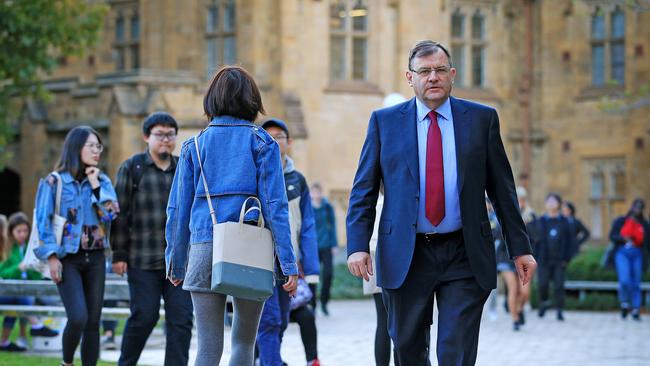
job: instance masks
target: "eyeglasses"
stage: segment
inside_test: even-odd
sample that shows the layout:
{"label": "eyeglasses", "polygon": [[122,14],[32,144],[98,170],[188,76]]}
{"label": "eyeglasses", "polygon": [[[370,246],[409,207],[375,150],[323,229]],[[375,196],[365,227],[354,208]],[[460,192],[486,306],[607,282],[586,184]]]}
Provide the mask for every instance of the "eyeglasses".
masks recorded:
{"label": "eyeglasses", "polygon": [[156,140],[160,141],[164,141],[164,139],[167,139],[168,141],[172,141],[176,139],[176,133],[172,132],[166,134],[162,133],[155,133],[151,134]]}
{"label": "eyeglasses", "polygon": [[280,140],[285,140],[289,137],[287,135],[283,134],[279,134],[277,135],[271,135],[272,138],[277,141]]}
{"label": "eyeglasses", "polygon": [[91,149],[93,149],[101,153],[102,152],[104,147],[102,144],[98,143],[86,143],[85,142],[84,147],[88,147]]}
{"label": "eyeglasses", "polygon": [[446,67],[442,66],[444,67],[428,68],[424,68],[416,70],[412,69],[409,70],[415,73],[420,77],[422,78],[426,78],[430,76],[432,72],[435,72],[435,75],[442,77],[443,77],[447,76],[450,71],[450,67]]}

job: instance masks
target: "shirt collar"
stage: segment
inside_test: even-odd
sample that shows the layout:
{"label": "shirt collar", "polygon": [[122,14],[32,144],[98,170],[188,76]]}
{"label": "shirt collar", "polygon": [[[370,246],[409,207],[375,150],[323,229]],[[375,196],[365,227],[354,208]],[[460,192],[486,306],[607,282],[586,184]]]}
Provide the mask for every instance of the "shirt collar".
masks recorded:
{"label": "shirt collar", "polygon": [[[447,98],[445,102],[436,109],[435,111],[446,120],[449,121],[451,120],[451,114],[452,116],[450,98]],[[432,109],[428,107],[416,97],[417,121],[420,122],[424,120]]]}
{"label": "shirt collar", "polygon": [[[146,149],[145,154],[145,164],[151,166],[155,166],[155,162],[154,162],[148,149]],[[165,170],[163,171],[175,171],[176,166],[177,162],[175,157],[172,155],[170,155],[170,166]]]}

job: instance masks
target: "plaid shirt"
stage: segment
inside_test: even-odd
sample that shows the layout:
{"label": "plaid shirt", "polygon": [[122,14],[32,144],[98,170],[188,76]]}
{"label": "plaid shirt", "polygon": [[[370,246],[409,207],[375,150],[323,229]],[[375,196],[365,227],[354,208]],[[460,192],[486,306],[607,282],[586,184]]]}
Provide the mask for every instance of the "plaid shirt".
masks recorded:
{"label": "plaid shirt", "polygon": [[147,270],[165,270],[165,238],[166,208],[178,158],[173,155],[170,167],[164,171],[157,167],[147,151],[141,179],[137,191],[133,192],[132,171],[133,157],[125,161],[119,168],[115,187],[121,212],[120,217],[112,224],[111,239],[111,244],[113,251],[113,263],[121,261],[127,262],[130,268],[137,268]]}

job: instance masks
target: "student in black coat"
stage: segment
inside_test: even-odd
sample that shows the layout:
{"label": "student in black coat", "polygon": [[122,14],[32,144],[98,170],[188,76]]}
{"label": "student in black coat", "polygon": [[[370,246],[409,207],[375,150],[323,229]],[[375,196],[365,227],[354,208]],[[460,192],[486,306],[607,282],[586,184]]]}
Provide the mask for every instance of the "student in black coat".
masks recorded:
{"label": "student in black coat", "polygon": [[546,213],[537,222],[537,228],[539,239],[535,256],[538,260],[539,299],[540,297],[539,316],[543,317],[549,305],[549,282],[553,282],[555,304],[557,309],[557,319],[563,322],[564,292],[564,285],[566,278],[566,267],[572,256],[573,241],[569,221],[560,214],[562,200],[560,195],[555,193],[549,193],[545,199]]}

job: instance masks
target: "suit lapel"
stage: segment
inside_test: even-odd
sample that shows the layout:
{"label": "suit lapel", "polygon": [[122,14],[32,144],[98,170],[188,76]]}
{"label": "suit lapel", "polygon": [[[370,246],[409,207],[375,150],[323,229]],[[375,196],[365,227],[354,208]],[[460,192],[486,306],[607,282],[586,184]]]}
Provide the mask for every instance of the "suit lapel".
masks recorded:
{"label": "suit lapel", "polygon": [[418,143],[417,135],[416,112],[416,107],[415,98],[412,98],[410,102],[406,103],[401,110],[403,123],[401,125],[403,129],[405,141],[403,142],[406,149],[406,157],[408,169],[416,184],[419,186],[419,166]]}
{"label": "suit lapel", "polygon": [[466,156],[468,149],[470,130],[469,122],[469,117],[467,114],[467,109],[460,100],[453,97],[450,98],[454,127],[454,133],[456,149],[457,173],[457,186],[459,194],[461,193],[464,182],[465,174],[465,166]]}

